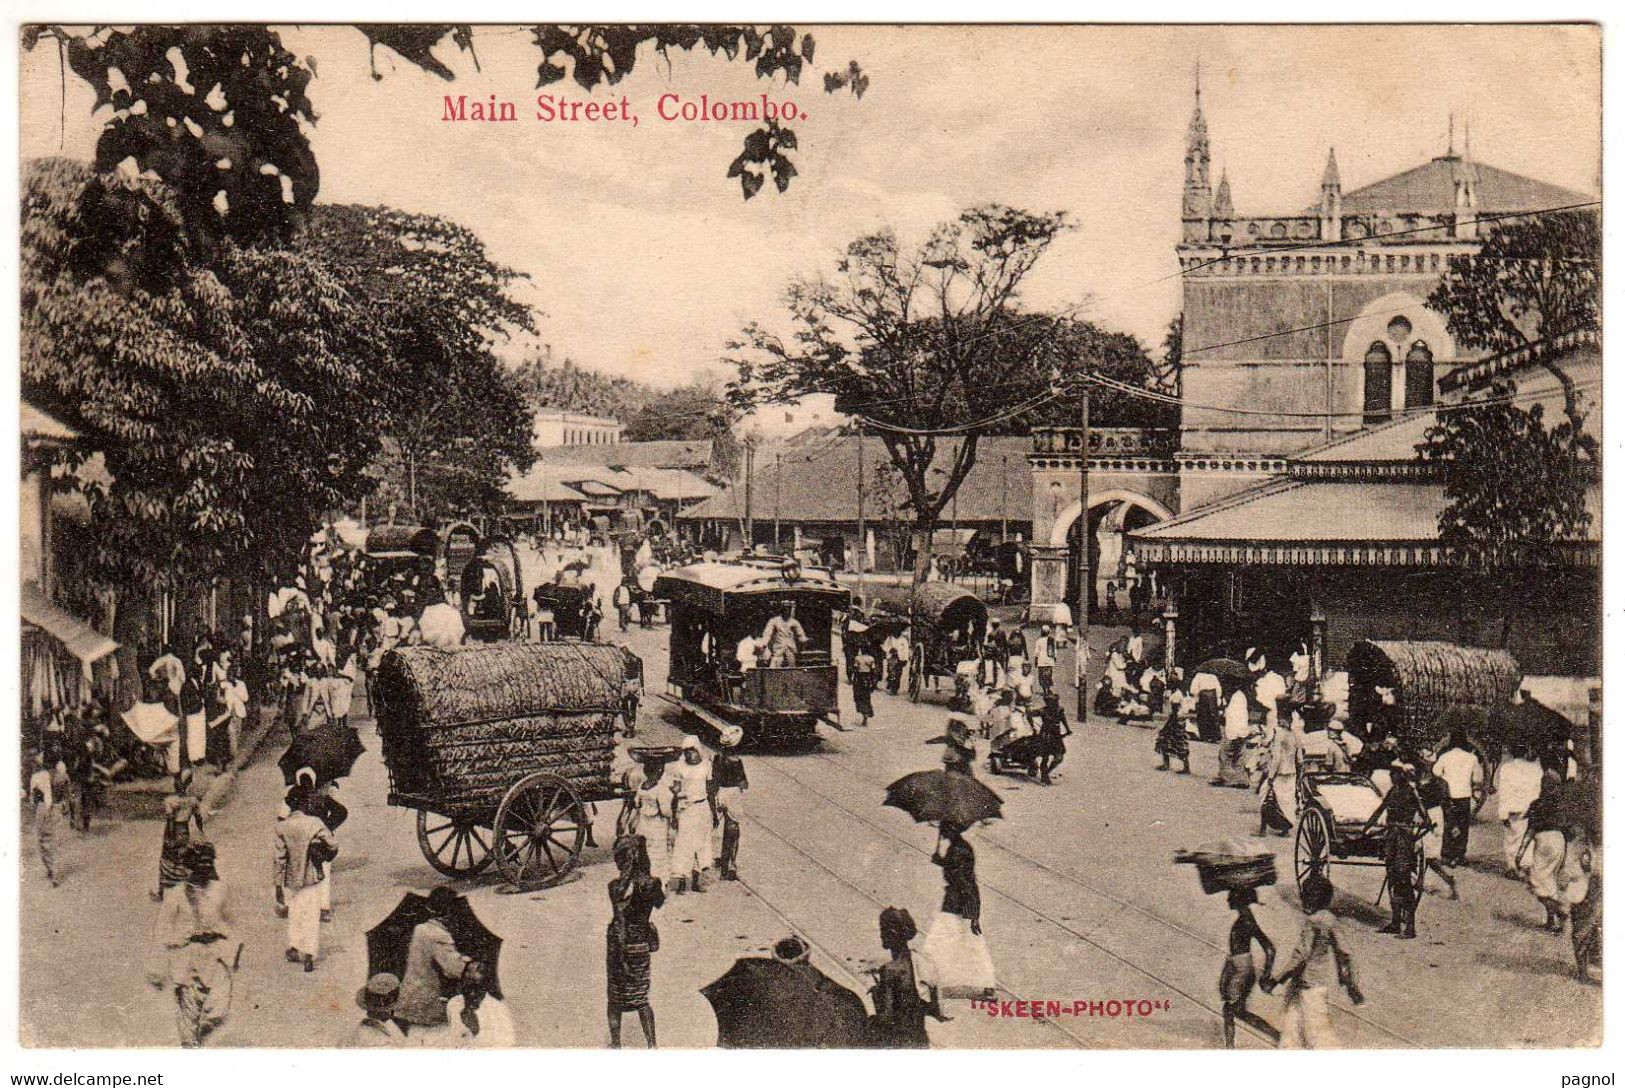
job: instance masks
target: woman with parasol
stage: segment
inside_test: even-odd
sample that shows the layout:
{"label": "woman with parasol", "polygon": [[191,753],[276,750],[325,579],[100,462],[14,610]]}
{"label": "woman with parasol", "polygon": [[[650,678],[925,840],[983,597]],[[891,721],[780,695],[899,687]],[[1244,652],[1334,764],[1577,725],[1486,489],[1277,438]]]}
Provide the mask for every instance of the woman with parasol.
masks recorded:
{"label": "woman with parasol", "polygon": [[636,1012],[649,1049],[656,1047],[655,1015],[649,1000],[652,955],[659,947],[658,932],[649,915],[665,903],[665,895],[660,882],[651,875],[649,855],[643,837],[633,835],[617,841],[614,853],[619,874],[607,887],[613,914],[606,930],[607,1009],[611,1048],[621,1048],[621,1020],[625,1012]]}
{"label": "woman with parasol", "polygon": [[934,983],[941,994],[948,997],[987,997],[993,992],[996,982],[993,962],[980,926],[981,902],[975,871],[974,851],[964,837],[966,827],[945,819],[939,826],[940,837],[931,861],[943,869],[944,893],[941,909],[927,936],[923,951],[936,970]]}

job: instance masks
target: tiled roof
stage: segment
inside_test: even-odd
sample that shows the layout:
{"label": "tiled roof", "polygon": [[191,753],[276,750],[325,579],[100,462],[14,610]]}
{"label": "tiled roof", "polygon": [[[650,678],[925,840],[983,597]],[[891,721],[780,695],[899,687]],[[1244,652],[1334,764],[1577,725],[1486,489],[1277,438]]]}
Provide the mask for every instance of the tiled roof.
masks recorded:
{"label": "tiled roof", "polygon": [[79,437],[76,432],[42,410],[25,401],[21,402],[20,422],[22,439],[33,442],[44,441],[71,441]]}
{"label": "tiled roof", "polygon": [[1584,194],[1456,156],[1441,156],[1422,165],[1342,194],[1342,209],[1345,214],[1382,211],[1403,212],[1448,212],[1456,209],[1456,181],[1470,171],[1476,175],[1476,209],[1485,212],[1509,212],[1561,207],[1582,203],[1592,199]]}
{"label": "tiled roof", "polygon": [[682,469],[705,469],[709,467],[712,449],[710,440],[656,440],[556,447],[545,449],[539,452],[540,461],[550,464],[588,464],[631,467],[635,466]]}

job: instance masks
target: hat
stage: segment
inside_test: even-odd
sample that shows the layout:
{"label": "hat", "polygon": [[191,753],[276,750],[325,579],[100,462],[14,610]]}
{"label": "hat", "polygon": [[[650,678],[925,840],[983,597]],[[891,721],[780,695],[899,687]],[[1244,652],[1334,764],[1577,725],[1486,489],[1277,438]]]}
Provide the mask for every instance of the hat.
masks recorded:
{"label": "hat", "polygon": [[810,949],[806,942],[796,936],[791,936],[778,941],[773,948],[773,958],[781,963],[790,964],[805,962],[810,954]]}
{"label": "hat", "polygon": [[1340,718],[1334,717],[1328,724],[1327,728],[1332,731],[1341,732],[1345,730],[1346,726],[1344,721]]}
{"label": "hat", "polygon": [[389,1014],[394,1008],[399,997],[400,981],[394,974],[382,972],[372,976],[364,987],[357,991],[356,1004],[370,1014]]}
{"label": "hat", "polygon": [[927,739],[926,744],[945,744],[965,750],[973,751],[974,743],[970,726],[965,718],[958,714],[951,714],[946,722],[944,735]]}
{"label": "hat", "polygon": [[735,747],[742,741],[744,734],[743,729],[736,725],[730,725],[719,731],[719,742],[726,747]]}
{"label": "hat", "polygon": [[434,915],[439,916],[445,913],[460,897],[456,891],[449,887],[442,885],[434,888],[427,897],[428,907]]}

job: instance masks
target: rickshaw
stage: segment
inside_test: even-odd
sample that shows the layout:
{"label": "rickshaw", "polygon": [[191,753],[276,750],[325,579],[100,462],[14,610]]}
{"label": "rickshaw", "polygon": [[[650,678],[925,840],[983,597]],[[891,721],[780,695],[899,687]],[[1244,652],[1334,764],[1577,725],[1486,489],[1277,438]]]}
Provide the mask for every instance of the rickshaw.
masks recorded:
{"label": "rickshaw", "polygon": [[440,542],[435,530],[419,525],[389,525],[375,526],[368,532],[364,554],[367,562],[370,579],[375,586],[383,584],[399,573],[409,579],[413,575],[433,576]]}
{"label": "rickshaw", "polygon": [[518,555],[512,544],[504,538],[494,538],[484,542],[478,555],[466,562],[461,571],[459,592],[465,627],[471,640],[490,642],[512,637],[523,627],[524,607],[522,571]]}
{"label": "rickshaw", "polygon": [[934,690],[943,678],[953,681],[961,663],[975,658],[988,627],[988,611],[982,601],[962,587],[942,582],[926,582],[917,586],[873,587],[867,590],[869,609],[874,622],[904,622],[910,629],[911,651],[906,687],[911,701],[919,700],[924,681],[929,678]]}
{"label": "rickshaw", "polygon": [[594,587],[589,584],[574,584],[555,582],[537,585],[532,595],[539,608],[546,608],[553,612],[557,638],[584,639],[586,631],[586,614],[595,593]]}
{"label": "rickshaw", "polygon": [[[1505,650],[1469,647],[1438,641],[1390,641],[1365,640],[1352,645],[1347,658],[1349,725],[1367,736],[1373,730],[1395,734],[1402,750],[1413,757],[1424,751],[1438,752],[1452,727],[1461,728],[1484,770],[1484,781],[1492,784],[1506,741],[1525,740],[1530,714],[1513,712],[1512,700],[1523,676],[1517,660]],[[1486,790],[1474,794],[1474,814],[1484,805]]]}
{"label": "rickshaw", "polygon": [[[1298,823],[1294,846],[1294,873],[1301,895],[1309,879],[1317,875],[1331,882],[1331,866],[1384,866],[1388,829],[1380,825],[1367,831],[1366,823],[1382,802],[1382,793],[1368,776],[1353,773],[1306,770],[1297,777]],[[1412,839],[1407,876],[1414,890],[1414,901],[1419,903],[1425,870],[1424,839],[1431,828],[1425,811],[1418,811],[1416,821],[1407,829]]]}
{"label": "rickshaw", "polygon": [[[656,580],[653,593],[671,602],[671,621],[669,681],[673,701],[719,731],[738,726],[747,744],[815,740],[817,722],[838,719],[838,670],[831,653],[834,610],[847,608],[849,593],[824,569],[808,568],[781,556],[743,556],[716,562],[703,562],[663,573]],[[759,639],[769,622],[787,604],[806,635],[792,665],[745,667],[739,661],[738,647],[746,639]]]}

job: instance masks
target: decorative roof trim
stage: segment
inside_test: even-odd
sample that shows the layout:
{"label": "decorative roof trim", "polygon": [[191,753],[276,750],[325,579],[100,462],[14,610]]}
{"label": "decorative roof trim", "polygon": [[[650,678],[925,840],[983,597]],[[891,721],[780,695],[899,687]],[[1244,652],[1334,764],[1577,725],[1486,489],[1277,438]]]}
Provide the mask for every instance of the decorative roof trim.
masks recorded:
{"label": "decorative roof trim", "polygon": [[1442,391],[1453,392],[1459,389],[1476,389],[1498,376],[1513,372],[1549,356],[1586,347],[1600,347],[1600,333],[1596,330],[1576,330],[1543,339],[1514,350],[1494,355],[1457,367],[1446,374],[1439,382]]}

